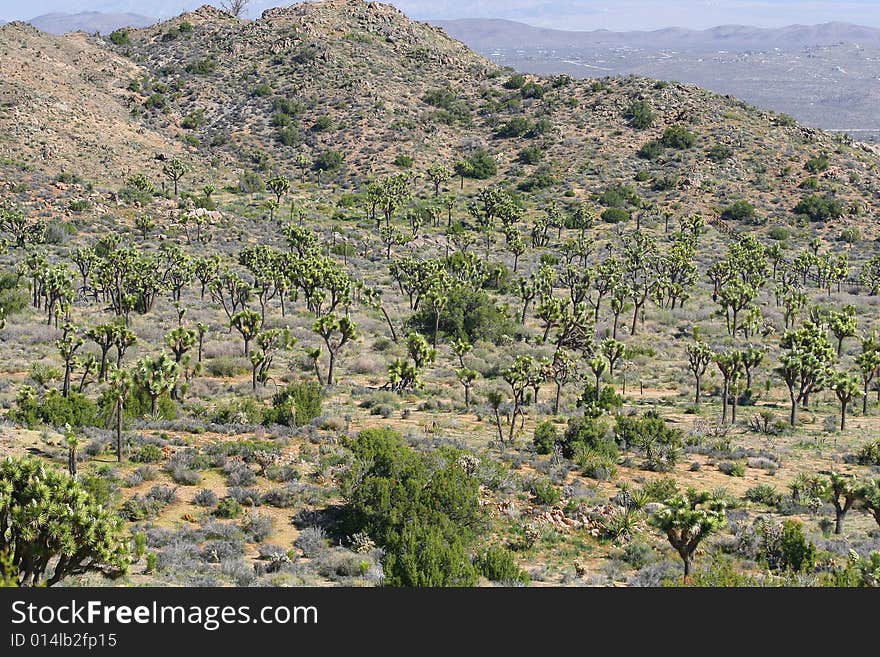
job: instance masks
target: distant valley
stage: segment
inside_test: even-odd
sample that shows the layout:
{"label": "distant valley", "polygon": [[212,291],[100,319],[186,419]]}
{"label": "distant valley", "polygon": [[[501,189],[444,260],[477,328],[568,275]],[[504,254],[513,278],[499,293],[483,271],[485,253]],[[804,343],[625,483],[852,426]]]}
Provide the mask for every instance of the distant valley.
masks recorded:
{"label": "distant valley", "polygon": [[880,96],[880,30],[842,23],[767,29],[739,26],[725,26],[699,31],[672,28],[650,32],[573,32],[543,29],[504,20],[437,21],[449,34],[502,65],[542,75],[564,73],[578,77],[599,77],[631,74],[690,83],[724,94],[731,94],[757,106],[789,114],[806,123],[829,130],[849,133],[858,140],[880,141],[880,113],[877,109]]}

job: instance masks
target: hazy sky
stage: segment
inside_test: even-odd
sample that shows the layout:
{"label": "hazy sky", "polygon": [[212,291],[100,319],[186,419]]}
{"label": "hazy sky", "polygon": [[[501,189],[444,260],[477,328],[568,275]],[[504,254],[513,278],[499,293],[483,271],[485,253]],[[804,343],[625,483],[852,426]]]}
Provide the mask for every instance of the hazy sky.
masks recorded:
{"label": "hazy sky", "polygon": [[[836,20],[880,27],[880,0],[631,0],[389,0],[415,20],[474,17],[507,18],[541,26],[565,29],[610,29],[614,30],[653,29],[672,26],[706,28],[721,24],[744,24],[772,27],[794,24],[812,24]],[[0,0],[0,20],[28,19],[47,12],[124,11],[163,18],[206,4],[204,0]],[[255,16],[265,8],[288,3],[277,0],[252,0],[250,15]],[[210,3],[220,5],[220,0]]]}

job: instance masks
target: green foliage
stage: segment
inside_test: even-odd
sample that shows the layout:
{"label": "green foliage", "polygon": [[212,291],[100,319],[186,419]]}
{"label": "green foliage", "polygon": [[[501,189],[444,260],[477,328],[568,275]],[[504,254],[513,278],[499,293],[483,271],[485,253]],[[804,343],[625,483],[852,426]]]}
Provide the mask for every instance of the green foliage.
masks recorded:
{"label": "green foliage", "polygon": [[61,427],[68,423],[71,427],[98,426],[98,410],[94,402],[80,393],[71,391],[68,397],[64,397],[61,393],[53,389],[46,392],[41,398],[31,386],[24,386],[19,390],[16,400],[16,406],[9,411],[9,418],[30,428],[35,428],[41,424],[53,427]]}
{"label": "green foliage", "polygon": [[272,408],[266,410],[263,420],[264,424],[278,424],[290,426],[304,426],[321,415],[323,396],[321,386],[314,382],[292,383],[283,391],[275,394],[272,401]]}
{"label": "green foliage", "polygon": [[528,488],[529,492],[533,495],[537,504],[545,506],[552,506],[558,503],[561,498],[561,494],[558,488],[551,483],[548,479],[533,479]]}
{"label": "green foliage", "polygon": [[120,46],[127,45],[131,44],[129,31],[126,29],[117,29],[109,34],[108,39],[115,45]]}
{"label": "green foliage", "polygon": [[404,154],[400,154],[395,158],[394,163],[396,166],[407,169],[412,167],[414,163],[413,157]]}
{"label": "green foliage", "polygon": [[147,443],[138,447],[131,452],[130,459],[131,461],[141,463],[155,463],[163,460],[164,456],[162,449],[156,445]]}
{"label": "green foliage", "polygon": [[805,163],[804,168],[807,171],[812,174],[818,174],[828,170],[829,166],[829,158],[825,155],[820,155],[809,160]]}
{"label": "green foliage", "polygon": [[312,126],[312,130],[316,132],[323,132],[329,130],[333,126],[333,122],[331,117],[327,115],[322,115],[317,118]]}
{"label": "green foliage", "polygon": [[237,518],[241,516],[243,512],[242,508],[238,501],[231,497],[226,497],[219,501],[215,510],[213,511],[214,515],[220,518],[229,519]]}
{"label": "green foliage", "polygon": [[867,443],[858,449],[856,453],[856,460],[860,465],[880,466],[880,440],[874,440],[874,441]]}
{"label": "green foliage", "polygon": [[482,523],[478,494],[479,481],[471,475],[454,451],[423,456],[406,446],[399,434],[387,429],[363,430],[347,444],[352,454],[352,464],[340,477],[340,490],[345,501],[346,525],[351,534],[364,531],[385,550],[385,582],[392,586],[467,586],[476,583],[477,572],[467,554],[468,547],[474,542],[476,530]]}
{"label": "green foliage", "polygon": [[12,570],[19,586],[54,585],[66,577],[92,571],[115,577],[125,574],[128,564],[128,548],[121,521],[114,512],[101,506],[82,485],[66,474],[38,459],[9,457],[0,462],[0,525],[4,530],[0,535],[0,554],[12,555]]}
{"label": "green foliage", "polygon": [[314,159],[312,167],[317,171],[332,172],[338,171],[342,166],[344,157],[342,153],[331,149],[322,152]]}
{"label": "green foliage", "polygon": [[551,454],[560,437],[559,432],[555,425],[552,421],[547,420],[538,424],[535,428],[533,442],[539,454]]}
{"label": "green foliage", "polygon": [[790,235],[790,233],[788,229],[782,226],[775,226],[770,229],[768,234],[771,239],[778,241],[782,241],[788,239]]}
{"label": "green foliage", "polygon": [[663,152],[662,146],[660,142],[656,140],[651,140],[642,145],[636,152],[638,158],[651,161],[655,161],[659,159]]}
{"label": "green foliage", "polygon": [[831,219],[837,219],[843,216],[845,207],[842,201],[830,196],[823,197],[817,194],[811,194],[800,201],[793,210],[795,214],[807,216],[812,221],[825,221]]}
{"label": "green foliage", "polygon": [[[517,332],[517,326],[507,314],[504,309],[494,302],[487,292],[463,286],[449,290],[447,304],[440,318],[439,329],[441,334],[451,339],[466,339],[472,343],[483,340],[499,343],[507,336],[514,336]],[[418,332],[433,338],[436,315],[426,303],[410,318],[409,325]]]}
{"label": "green foliage", "polygon": [[707,152],[707,159],[708,159],[716,163],[721,163],[733,157],[735,153],[731,147],[720,144],[715,144]]}
{"label": "green foliage", "polygon": [[624,115],[630,126],[637,130],[643,130],[649,128],[653,123],[655,116],[651,105],[646,101],[636,101],[626,111]]}
{"label": "green foliage", "polygon": [[756,214],[755,207],[747,201],[743,200],[739,200],[723,209],[721,215],[723,219],[731,221],[737,221],[750,222],[754,221]]}
{"label": "green foliage", "polygon": [[562,454],[565,458],[573,458],[579,448],[594,448],[606,453],[616,455],[617,451],[617,445],[609,436],[608,426],[602,419],[589,417],[575,417],[569,419],[567,428],[560,442]]}
{"label": "green foliage", "polygon": [[520,151],[517,159],[524,164],[537,164],[543,159],[543,150],[538,146],[527,146]]}
{"label": "green foliage", "polygon": [[630,221],[631,219],[631,212],[625,209],[618,207],[610,207],[603,210],[601,217],[604,222],[614,224]]}
{"label": "green foliage", "polygon": [[215,59],[209,58],[203,58],[194,62],[190,62],[186,67],[186,71],[198,75],[208,75],[212,73],[216,70],[218,65]]}
{"label": "green foliage", "polygon": [[527,584],[531,581],[529,575],[519,567],[512,552],[504,547],[492,547],[477,555],[474,560],[474,564],[479,574],[491,581],[509,585],[516,584]]}
{"label": "green foliage", "polygon": [[686,150],[691,148],[696,145],[697,137],[692,133],[683,125],[674,125],[667,128],[664,132],[659,143],[668,148],[673,148],[679,150]]}
{"label": "green foliage", "polygon": [[746,499],[752,502],[772,507],[778,506],[783,501],[783,495],[773,486],[769,484],[759,484],[747,490],[745,495]]}
{"label": "green foliage", "polygon": [[[497,174],[497,164],[494,158],[488,151],[483,148],[477,148],[467,157],[463,161],[466,166],[466,173],[465,177],[481,180],[490,178]],[[456,167],[458,175],[461,175],[459,167]]]}
{"label": "green foliage", "polygon": [[519,73],[514,73],[505,81],[503,86],[508,89],[514,90],[521,89],[524,85],[526,81],[524,75]]}

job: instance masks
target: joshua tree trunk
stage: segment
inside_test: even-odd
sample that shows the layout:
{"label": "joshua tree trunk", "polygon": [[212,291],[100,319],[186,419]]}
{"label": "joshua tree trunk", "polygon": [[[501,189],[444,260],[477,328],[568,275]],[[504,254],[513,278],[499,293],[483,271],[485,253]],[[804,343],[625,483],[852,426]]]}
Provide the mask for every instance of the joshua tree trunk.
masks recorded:
{"label": "joshua tree trunk", "polygon": [[122,402],[118,400],[116,406],[116,432],[117,454],[117,462],[122,463],[122,436],[123,412],[124,410]]}

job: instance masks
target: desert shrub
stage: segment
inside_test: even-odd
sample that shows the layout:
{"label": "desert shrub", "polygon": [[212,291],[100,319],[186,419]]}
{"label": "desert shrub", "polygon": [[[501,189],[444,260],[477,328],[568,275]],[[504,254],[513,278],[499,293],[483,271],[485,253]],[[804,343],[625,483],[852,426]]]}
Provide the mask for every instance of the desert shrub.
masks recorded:
{"label": "desert shrub", "polygon": [[804,168],[807,171],[812,174],[817,174],[828,170],[829,166],[829,159],[825,154],[812,158],[805,163]]}
{"label": "desert shrub", "polygon": [[849,244],[853,244],[858,243],[861,239],[861,232],[858,227],[852,227],[843,230],[840,237],[841,241],[843,241]]}
{"label": "desert shrub", "polygon": [[411,168],[414,163],[413,157],[403,154],[399,154],[394,160],[394,165],[403,168]]}
{"label": "desert shrub", "polygon": [[468,549],[475,539],[475,531],[482,523],[478,492],[480,481],[465,470],[455,452],[423,456],[406,445],[400,435],[387,429],[362,430],[356,438],[345,443],[352,454],[352,466],[340,476],[340,490],[345,501],[345,528],[349,535],[365,531],[385,552],[384,567],[386,584],[394,586],[425,586],[474,585],[478,574],[468,556]]}
{"label": "desert shrub", "polygon": [[667,128],[662,135],[660,142],[663,146],[680,150],[684,150],[692,148],[696,143],[696,136],[692,133],[683,125],[674,125]]}
{"label": "desert shrub", "polygon": [[193,497],[193,503],[202,507],[213,507],[217,505],[218,501],[218,497],[216,493],[209,489],[202,489]]}
{"label": "desert shrub", "polygon": [[333,172],[339,170],[342,166],[344,157],[342,153],[331,149],[321,152],[314,160],[312,166],[317,171]]}
{"label": "desert shrub", "polygon": [[320,416],[322,407],[323,397],[321,386],[314,382],[303,382],[299,383],[292,383],[283,391],[273,395],[272,408],[266,410],[263,417],[263,424],[279,424],[287,426],[304,426],[308,424],[314,419]]}
{"label": "desert shrub", "polygon": [[670,477],[662,477],[646,482],[642,487],[642,492],[650,501],[657,502],[662,502],[679,493],[678,486],[674,478]]}
{"label": "desert shrub", "polygon": [[646,456],[648,469],[658,471],[669,471],[678,462],[683,444],[683,433],[678,429],[668,426],[662,418],[652,412],[648,412],[642,417],[619,416],[616,421],[615,430],[617,440],[640,449]]}
{"label": "desert shrub", "polygon": [[604,222],[614,224],[630,221],[631,217],[631,213],[626,209],[617,207],[611,207],[605,209],[602,213],[601,217]]}
{"label": "desert shrub", "polygon": [[589,417],[570,418],[565,432],[560,442],[562,453],[565,458],[573,458],[580,448],[592,448],[611,456],[617,456],[617,444],[610,438],[607,424],[601,419]]}
{"label": "desert shrub", "polygon": [[655,117],[652,107],[647,101],[636,101],[627,109],[624,115],[630,126],[638,130],[646,129],[652,125]]}
{"label": "desert shrub", "polygon": [[856,461],[862,465],[867,465],[880,466],[880,440],[876,440],[863,445],[856,453]]}
{"label": "desert shrub", "polygon": [[264,541],[271,534],[273,526],[273,522],[271,517],[264,513],[256,513],[252,512],[247,514],[241,522],[240,527],[245,536],[252,542],[259,543]]}
{"label": "desert shrub", "polygon": [[263,421],[265,410],[264,406],[254,399],[250,397],[236,398],[220,404],[213,411],[211,417],[211,421],[219,424],[229,424],[252,425],[260,424]]}
{"label": "desert shrub", "polygon": [[98,410],[94,402],[80,393],[71,391],[68,397],[64,397],[61,393],[53,389],[46,392],[41,398],[31,386],[22,386],[17,395],[14,408],[10,409],[8,415],[11,420],[33,428],[43,424],[54,427],[60,427],[68,424],[73,427],[98,426],[98,416]]}
{"label": "desert shrub", "polygon": [[528,488],[529,492],[533,495],[537,504],[545,506],[551,506],[557,504],[561,498],[561,494],[558,488],[552,484],[548,479],[534,479],[529,483]]}
{"label": "desert shrub", "polygon": [[574,460],[581,469],[585,476],[601,481],[612,479],[617,475],[617,459],[616,450],[612,451],[608,443],[603,443],[601,447],[580,447],[576,453]]}
{"label": "desert shrub", "polygon": [[727,475],[734,477],[743,477],[745,474],[745,464],[741,462],[724,461],[718,464],[718,470]]}
{"label": "desert shrub", "polygon": [[476,148],[465,160],[467,167],[467,177],[482,180],[490,178],[497,173],[497,164],[494,158],[488,151],[483,148]]}
{"label": "desert shrub", "polygon": [[226,356],[218,356],[204,362],[205,369],[208,374],[216,377],[229,378],[241,375],[250,371],[250,367],[245,359],[241,358]]}
{"label": "desert shrub", "polygon": [[120,509],[121,516],[130,521],[138,521],[152,519],[159,515],[162,509],[176,500],[175,490],[167,486],[158,485],[151,488],[149,492],[144,495],[136,495],[125,501]]}
{"label": "desert shrub", "polygon": [[533,440],[536,450],[539,454],[549,454],[553,452],[555,446],[559,439],[559,432],[554,423],[548,420],[540,423],[535,427]]}
{"label": "desert shrub", "polygon": [[732,158],[735,154],[733,149],[727,145],[715,144],[707,152],[707,159],[717,163],[720,163]]}
{"label": "desert shrub", "polygon": [[527,146],[520,151],[518,155],[519,161],[524,164],[537,164],[543,159],[543,150],[538,146]]}
{"label": "desert shrub", "polygon": [[231,497],[224,498],[218,503],[214,513],[217,517],[230,519],[239,517],[242,513],[242,508],[238,501]]}
{"label": "desert shrub", "polygon": [[[442,335],[450,339],[466,339],[472,343],[483,340],[498,344],[507,336],[516,336],[518,327],[502,308],[494,302],[487,292],[473,289],[468,286],[460,286],[447,293],[447,304],[440,318],[439,328]],[[427,337],[433,337],[435,324],[434,313],[428,304],[423,304],[409,321],[409,326]]]}
{"label": "desert shrub", "polygon": [[769,231],[769,237],[774,240],[779,241],[787,240],[790,236],[790,231],[786,228],[782,226],[773,226]]}
{"label": "desert shrub", "polygon": [[214,72],[217,67],[217,61],[211,58],[203,58],[194,62],[190,62],[186,67],[186,71],[198,75],[208,75]]}
{"label": "desert shrub", "polygon": [[315,557],[328,547],[326,535],[325,531],[321,527],[311,526],[303,529],[294,541],[294,545],[303,551],[304,555],[309,558]]}
{"label": "desert shrub", "polygon": [[126,29],[118,29],[111,32],[108,36],[109,40],[115,45],[120,46],[127,45],[131,44],[129,31]]}
{"label": "desert shrub", "polygon": [[258,488],[254,487],[233,486],[227,489],[229,497],[235,500],[240,505],[254,507],[259,506],[262,500],[262,496]]}
{"label": "desert shrub", "polygon": [[663,150],[660,142],[654,140],[650,140],[640,147],[636,153],[638,158],[652,161],[656,161],[662,154]]}
{"label": "desert shrub", "polygon": [[141,463],[153,463],[161,461],[164,457],[162,449],[158,446],[154,444],[147,443],[139,446],[133,449],[130,456],[130,461]]}
{"label": "desert shrub", "polygon": [[750,222],[754,221],[756,217],[755,207],[749,202],[744,200],[739,200],[723,209],[721,215],[724,220]]}
{"label": "desert shrub", "polygon": [[244,463],[236,462],[230,462],[226,467],[226,477],[227,485],[232,487],[239,486],[250,486],[256,483],[256,473]]}
{"label": "desert shrub", "polygon": [[502,547],[491,547],[477,555],[474,560],[474,564],[479,574],[491,581],[509,585],[514,584],[528,584],[530,580],[529,575],[517,565],[515,557],[511,551]]}
{"label": "desert shrub", "polygon": [[517,90],[522,88],[526,82],[524,75],[520,73],[514,73],[502,84],[505,88],[513,90]]}
{"label": "desert shrub", "polygon": [[531,130],[533,124],[525,117],[521,116],[517,116],[502,124],[496,129],[495,133],[496,137],[503,138],[511,138],[523,136]]}
{"label": "desert shrub", "polygon": [[745,495],[746,499],[752,502],[773,507],[778,505],[782,502],[783,496],[776,488],[768,484],[759,484],[747,490]]}
{"label": "desert shrub", "polygon": [[812,194],[805,197],[797,204],[793,210],[795,214],[807,216],[812,221],[825,221],[831,219],[837,219],[844,215],[844,205],[842,201],[830,196],[823,197],[817,194]]}

